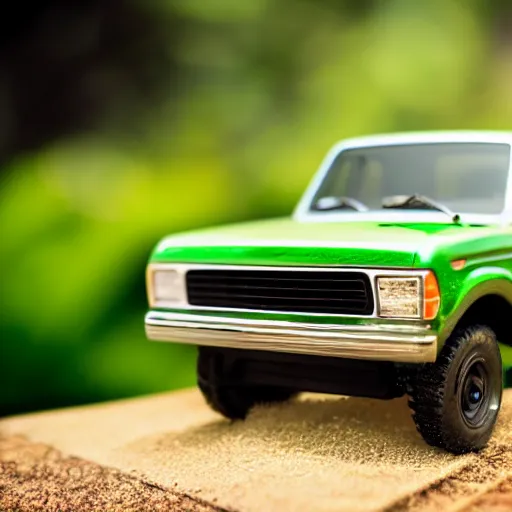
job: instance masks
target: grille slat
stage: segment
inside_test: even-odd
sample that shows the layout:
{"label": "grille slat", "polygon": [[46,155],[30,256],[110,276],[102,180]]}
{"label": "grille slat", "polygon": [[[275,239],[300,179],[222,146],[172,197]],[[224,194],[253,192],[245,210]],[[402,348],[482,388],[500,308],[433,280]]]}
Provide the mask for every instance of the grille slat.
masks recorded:
{"label": "grille slat", "polygon": [[[263,276],[262,277],[250,276],[241,276],[219,275],[214,275],[209,279],[214,280],[219,280],[223,281],[238,280],[249,281],[253,280],[260,281],[273,281],[277,278],[271,276],[267,277]],[[360,283],[360,281],[356,279],[341,279],[338,277],[334,277],[330,278],[326,277],[324,278],[315,279],[316,282],[347,282]],[[301,278],[285,277],[287,278],[280,278],[280,281],[305,282],[311,282],[311,279]],[[190,279],[197,279],[197,276],[190,276]],[[189,275],[192,272],[197,272],[195,271],[189,271]]]}
{"label": "grille slat", "polygon": [[[339,288],[341,287],[333,288],[329,287],[321,288],[309,288],[302,286],[299,287],[295,286],[280,286],[280,290],[298,292],[304,292],[308,293],[313,292],[334,292],[339,293],[366,294],[366,290],[362,289],[346,288]],[[215,283],[215,290],[227,290],[230,292],[238,290],[242,291],[248,288],[252,290],[269,290],[268,286],[238,285],[219,284]],[[199,294],[201,290],[212,290],[212,283],[206,284],[194,284],[194,287]]]}
{"label": "grille slat", "polygon": [[313,292],[287,289],[272,290],[259,288],[255,290],[248,288],[242,290],[220,289],[211,290],[203,289],[195,291],[195,295],[199,297],[219,297],[232,296],[236,294],[237,297],[258,298],[284,298],[304,300],[312,300],[329,298],[335,300],[367,300],[367,295],[363,292],[359,292],[334,291],[330,290]]}
{"label": "grille slat", "polygon": [[[266,295],[259,295],[237,294],[237,298],[244,299],[270,299],[278,301],[280,300],[284,300],[309,301],[322,301],[326,299],[325,297],[294,297],[288,296]],[[207,294],[203,294],[197,295],[205,300],[213,299],[211,300],[222,300],[231,295],[227,293],[209,293]],[[329,297],[329,300],[334,301],[349,302],[361,302],[366,303],[368,299],[364,298],[360,299],[354,298],[349,298]]]}
{"label": "grille slat", "polygon": [[232,270],[212,269],[196,270],[192,269],[187,272],[187,285],[188,301],[191,305],[209,307],[302,312],[311,313],[346,314],[369,315],[373,312],[374,303],[369,277],[363,272],[346,272],[275,270]]}
{"label": "grille slat", "polygon": [[[242,305],[229,307],[241,307],[249,309],[257,309],[259,310],[264,309],[271,310],[296,311],[301,312],[299,311],[317,312],[318,308],[318,306],[309,304],[310,305],[303,305],[299,308],[296,304],[274,304],[272,308],[266,307],[264,303],[252,301],[251,302],[245,301],[243,307]],[[218,299],[213,299],[208,301],[208,305],[214,307],[226,307],[225,301]],[[334,311],[338,311],[339,307],[332,305],[323,307],[321,311],[318,312]],[[344,309],[352,311],[360,309],[360,305],[356,306],[352,306],[349,304],[345,304],[343,308]]]}

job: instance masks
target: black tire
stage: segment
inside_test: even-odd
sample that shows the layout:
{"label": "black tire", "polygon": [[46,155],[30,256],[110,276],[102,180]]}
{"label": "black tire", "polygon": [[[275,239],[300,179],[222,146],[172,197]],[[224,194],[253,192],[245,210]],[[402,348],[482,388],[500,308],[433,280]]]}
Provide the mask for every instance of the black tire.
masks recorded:
{"label": "black tire", "polygon": [[298,393],[294,390],[282,387],[261,385],[246,383],[231,385],[224,382],[223,354],[200,348],[198,357],[197,370],[198,386],[209,406],[215,411],[232,420],[245,419],[251,408],[258,404],[266,404],[283,402],[288,400]]}
{"label": "black tire", "polygon": [[418,430],[429,445],[439,447],[456,454],[478,451],[486,446],[494,428],[501,404],[503,384],[501,355],[494,332],[486,326],[473,326],[456,332],[448,339],[435,363],[426,365],[411,378],[409,392],[411,399],[409,403],[413,411],[413,416]]}

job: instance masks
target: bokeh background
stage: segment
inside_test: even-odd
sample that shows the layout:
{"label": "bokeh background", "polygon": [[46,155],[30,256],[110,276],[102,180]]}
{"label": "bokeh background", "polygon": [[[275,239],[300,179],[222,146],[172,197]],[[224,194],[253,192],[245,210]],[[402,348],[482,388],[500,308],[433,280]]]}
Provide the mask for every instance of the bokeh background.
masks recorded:
{"label": "bokeh background", "polygon": [[289,214],[330,145],[344,137],[377,132],[435,129],[512,129],[512,4],[507,0],[146,0],[71,1],[43,1],[29,6],[13,2],[0,21],[0,415],[136,395],[194,385],[195,350],[191,347],[146,342],[142,328],[146,308],[144,268],[151,249],[162,235],[202,226]]}

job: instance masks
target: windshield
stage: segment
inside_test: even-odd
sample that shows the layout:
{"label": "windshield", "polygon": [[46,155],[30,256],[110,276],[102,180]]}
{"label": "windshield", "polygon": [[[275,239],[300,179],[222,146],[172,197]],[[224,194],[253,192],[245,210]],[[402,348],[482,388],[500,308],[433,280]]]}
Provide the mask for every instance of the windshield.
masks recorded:
{"label": "windshield", "polygon": [[338,210],[354,213],[354,209],[344,207],[349,199],[359,202],[370,210],[381,209],[384,198],[392,196],[403,196],[422,195],[441,203],[451,210],[460,213],[495,214],[503,212],[510,161],[510,148],[509,144],[487,143],[429,143],[367,147],[343,150],[337,155],[327,172],[310,205],[311,210],[323,210],[322,206],[330,201],[334,205],[334,198],[341,198]]}

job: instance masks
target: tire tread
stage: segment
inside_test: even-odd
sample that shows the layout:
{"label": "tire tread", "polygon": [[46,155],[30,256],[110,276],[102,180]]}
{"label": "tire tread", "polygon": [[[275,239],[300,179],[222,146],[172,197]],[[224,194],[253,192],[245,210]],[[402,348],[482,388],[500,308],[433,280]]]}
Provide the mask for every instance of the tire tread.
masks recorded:
{"label": "tire tread", "polygon": [[413,418],[418,431],[429,445],[446,449],[454,453],[463,453],[471,450],[462,440],[457,440],[450,432],[446,432],[444,424],[445,383],[452,363],[463,346],[469,343],[484,339],[496,341],[494,332],[485,325],[475,325],[464,329],[456,331],[446,342],[436,362],[424,365],[420,370],[413,375],[410,381],[409,405],[413,412]]}

